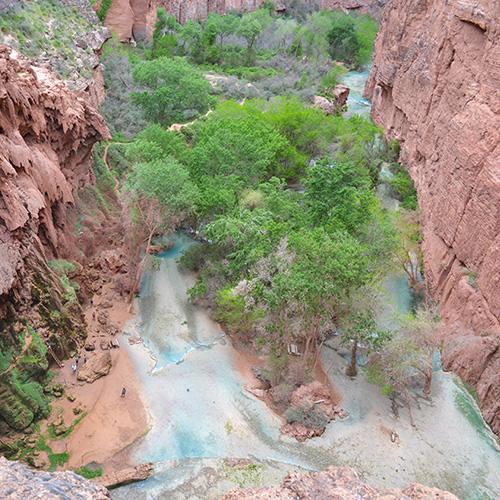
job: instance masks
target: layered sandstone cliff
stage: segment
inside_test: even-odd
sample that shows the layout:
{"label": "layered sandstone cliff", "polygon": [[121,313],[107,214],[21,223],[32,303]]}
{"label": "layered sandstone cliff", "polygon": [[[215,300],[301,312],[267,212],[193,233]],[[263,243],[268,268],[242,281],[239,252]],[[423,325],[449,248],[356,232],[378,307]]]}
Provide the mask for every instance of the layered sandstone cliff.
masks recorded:
{"label": "layered sandstone cliff", "polygon": [[374,65],[367,83],[366,94],[373,102],[372,113],[373,120],[385,129],[389,137],[401,141],[401,158],[415,182],[422,216],[425,278],[434,297],[439,301],[446,324],[447,337],[444,344],[443,363],[446,369],[453,369],[465,378],[477,391],[485,419],[498,435],[500,428],[500,230],[500,4],[492,0],[452,0],[445,2],[434,0],[390,0],[385,9],[381,29],[375,44]]}
{"label": "layered sandstone cliff", "polygon": [[35,329],[50,330],[52,348],[60,355],[67,355],[70,348],[85,335],[83,314],[77,301],[67,296],[68,291],[48,264],[49,259],[73,258],[78,256],[75,229],[67,215],[74,206],[76,190],[94,181],[91,165],[91,155],[94,144],[109,137],[109,132],[103,119],[91,104],[88,94],[82,93],[78,95],[46,69],[34,67],[23,56],[0,44],[0,345],[5,366],[0,375],[0,424],[7,422],[10,426],[20,430],[30,423],[40,410],[40,400],[29,396],[28,380],[38,380],[47,368],[43,349],[33,346],[38,364],[28,370],[14,366],[16,357],[6,358],[7,354],[21,350],[21,339],[26,333],[26,324]]}
{"label": "layered sandstone cliff", "polygon": [[[205,19],[209,13],[216,13],[223,14],[228,11],[235,9],[246,12],[251,12],[257,10],[264,0],[210,0],[206,1],[190,0],[114,0],[107,13],[105,24],[118,34],[121,42],[127,42],[133,39],[140,41],[150,39],[156,20],[156,13],[158,8],[164,8],[168,15],[173,15],[182,24],[191,19]],[[374,16],[379,15],[387,0],[304,0],[305,5],[310,3],[312,7],[329,10],[342,9],[347,12],[353,11]],[[285,12],[293,0],[281,0],[274,3],[280,12]]]}

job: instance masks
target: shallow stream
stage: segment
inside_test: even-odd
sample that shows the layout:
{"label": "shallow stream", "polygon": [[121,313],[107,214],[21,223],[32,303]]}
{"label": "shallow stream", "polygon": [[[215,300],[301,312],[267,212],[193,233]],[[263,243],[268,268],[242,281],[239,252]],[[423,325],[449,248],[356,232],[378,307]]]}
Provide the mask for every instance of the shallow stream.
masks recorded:
{"label": "shallow stream", "polygon": [[[344,375],[349,353],[338,351],[337,338],[332,337],[323,345],[322,358],[325,367],[336,357],[329,377],[343,396],[341,404],[350,417],[346,421],[331,422],[323,436],[301,443],[279,433],[283,422],[260,401],[243,389],[245,383],[238,369],[235,350],[218,325],[211,320],[207,310],[190,304],[185,291],[194,283],[195,275],[175,262],[185,249],[197,243],[184,233],[175,235],[175,246],[158,257],[144,276],[139,304],[140,311],[137,324],[129,326],[141,335],[144,344],[121,343],[130,355],[143,386],[143,396],[152,418],[152,429],[130,450],[135,463],[181,460],[156,465],[157,475],[147,481],[130,485],[113,491],[113,499],[151,499],[169,498],[165,490],[200,467],[192,458],[266,458],[312,470],[322,470],[331,465],[355,467],[363,480],[390,487],[401,487],[416,482],[452,491],[462,500],[500,499],[500,457],[497,440],[485,425],[474,400],[455,376],[441,372],[435,373],[431,396],[424,396],[418,386],[411,392],[416,428],[411,427],[404,402],[398,398],[392,400],[383,395],[360,374],[354,379]],[[387,303],[403,310],[408,310],[411,299],[405,276],[390,278],[387,283]],[[351,87],[350,111],[370,111],[362,98],[362,88],[367,75],[347,74],[344,82]],[[172,463],[177,467],[184,463],[184,473],[172,471]],[[397,436],[395,443],[391,439],[391,432]]]}
{"label": "shallow stream", "polygon": [[[176,236],[176,245],[157,259],[144,278],[140,302],[140,317],[137,326],[145,345],[122,343],[129,352],[143,386],[143,395],[153,420],[151,431],[133,448],[133,458],[136,463],[196,458],[268,458],[314,470],[322,470],[331,465],[353,466],[364,480],[397,488],[415,481],[449,490],[464,500],[500,498],[500,455],[494,446],[494,438],[484,424],[472,398],[453,375],[440,372],[435,374],[431,397],[425,397],[417,387],[412,395],[417,429],[411,428],[404,402],[383,397],[378,388],[366,382],[362,375],[352,379],[344,375],[348,354],[340,351],[330,373],[331,380],[344,396],[342,405],[349,415],[349,420],[331,423],[323,436],[300,444],[279,432],[283,422],[261,402],[243,389],[244,381],[237,369],[235,351],[218,325],[210,319],[207,310],[188,303],[186,291],[194,282],[195,276],[175,262],[182,250],[196,243],[183,233]],[[157,479],[115,490],[112,498],[160,498],[161,485]],[[403,276],[388,281],[388,300],[403,309],[409,306],[409,293]],[[322,358],[326,367],[337,352],[336,337],[331,337],[323,347]],[[399,436],[394,444],[391,440],[391,431]]]}

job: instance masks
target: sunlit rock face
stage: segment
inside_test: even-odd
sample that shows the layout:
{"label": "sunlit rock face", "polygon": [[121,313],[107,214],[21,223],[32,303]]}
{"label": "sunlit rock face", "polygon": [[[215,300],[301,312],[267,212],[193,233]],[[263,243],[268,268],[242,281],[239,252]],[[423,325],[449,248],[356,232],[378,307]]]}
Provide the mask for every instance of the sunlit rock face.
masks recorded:
{"label": "sunlit rock face", "polygon": [[[182,24],[191,19],[205,19],[209,13],[217,13],[222,14],[235,9],[246,12],[256,11],[263,4],[262,0],[210,0],[206,1],[194,0],[154,0],[150,1],[142,0],[114,0],[107,13],[106,23],[118,36],[121,41],[129,41],[133,39],[140,41],[150,38],[156,21],[156,13],[158,8],[164,8],[168,15],[172,15]],[[375,17],[380,14],[387,0],[305,0],[305,4],[310,4],[317,8],[330,10],[341,9],[345,11],[355,11],[362,14],[369,14]],[[285,12],[288,6],[292,3],[291,0],[283,0],[275,2],[278,12]]]}
{"label": "sunlit rock face", "polygon": [[457,371],[477,390],[485,420],[500,434],[500,322],[500,81],[500,3],[486,0],[471,1],[391,0],[385,8],[380,32],[375,43],[374,63],[366,88],[366,95],[373,101],[372,116],[375,122],[386,130],[388,136],[401,142],[401,159],[407,166],[417,188],[424,234],[424,268],[426,281],[432,294],[440,303],[446,327],[443,361],[445,368]]}
{"label": "sunlit rock face", "polygon": [[58,472],[54,473],[35,471],[18,462],[12,462],[0,456],[0,498],[6,498],[13,500],[41,499],[46,500],[106,500],[110,498],[108,490],[102,486],[86,479],[70,471]]}

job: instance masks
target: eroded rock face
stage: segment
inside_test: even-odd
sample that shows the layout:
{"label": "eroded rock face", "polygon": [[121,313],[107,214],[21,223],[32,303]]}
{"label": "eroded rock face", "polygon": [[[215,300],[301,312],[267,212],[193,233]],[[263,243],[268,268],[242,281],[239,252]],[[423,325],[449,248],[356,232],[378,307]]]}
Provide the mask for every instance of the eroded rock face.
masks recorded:
{"label": "eroded rock face", "polygon": [[[150,38],[156,21],[156,12],[159,7],[164,8],[167,14],[175,16],[178,22],[183,24],[190,19],[206,18],[209,13],[216,13],[223,14],[227,11],[233,9],[249,12],[257,10],[262,5],[262,0],[211,0],[207,1],[193,0],[154,0],[150,1],[142,0],[114,0],[106,15],[106,23],[118,36],[120,41],[127,42],[131,40],[142,41]],[[318,2],[314,0],[305,0],[305,2],[317,5],[322,9],[332,10],[339,9],[346,11],[353,11],[374,16],[379,15],[387,0],[322,0]],[[292,0],[284,0],[275,3],[279,12],[285,12]]]}
{"label": "eroded rock face", "polygon": [[234,488],[225,495],[222,500],[287,500],[292,498],[299,500],[409,500],[458,500],[456,495],[433,488],[429,488],[419,485],[412,485],[402,490],[389,490],[381,487],[368,485],[361,482],[352,468],[330,466],[326,471],[308,475],[294,472],[290,472],[280,486],[254,489],[244,489]]}
{"label": "eroded rock face", "polygon": [[102,486],[86,479],[70,471],[48,473],[36,471],[18,462],[12,462],[0,456],[0,497],[12,500],[40,499],[47,500],[106,500],[110,498],[108,490]]}
{"label": "eroded rock face", "polygon": [[[77,95],[47,70],[33,66],[19,54],[11,53],[7,47],[0,46],[0,302],[0,335],[5,351],[11,346],[17,350],[17,336],[25,329],[18,317],[29,318],[30,326],[47,336],[43,340],[49,341],[57,355],[63,355],[85,336],[85,321],[78,301],[65,298],[66,291],[58,277],[47,264],[49,259],[72,259],[77,251],[73,226],[68,218],[68,210],[74,206],[74,192],[94,180],[91,164],[91,152],[95,142],[109,138],[109,132],[104,122],[85,94]],[[17,393],[14,387],[6,378],[9,373],[0,380],[0,405],[4,409],[12,408],[12,412],[26,415],[25,419],[16,423],[15,428],[21,428],[30,423],[39,410]]]}
{"label": "eroded rock face", "polygon": [[423,225],[425,277],[433,295],[440,303],[447,328],[443,357],[444,368],[456,370],[477,390],[484,416],[496,433],[500,434],[500,348],[500,155],[500,72],[498,67],[500,59],[500,4],[489,0],[440,2],[434,1],[390,0],[385,9],[381,29],[375,44],[374,65],[367,83],[366,94],[373,101],[372,118],[393,138],[402,142],[401,157],[416,184]]}

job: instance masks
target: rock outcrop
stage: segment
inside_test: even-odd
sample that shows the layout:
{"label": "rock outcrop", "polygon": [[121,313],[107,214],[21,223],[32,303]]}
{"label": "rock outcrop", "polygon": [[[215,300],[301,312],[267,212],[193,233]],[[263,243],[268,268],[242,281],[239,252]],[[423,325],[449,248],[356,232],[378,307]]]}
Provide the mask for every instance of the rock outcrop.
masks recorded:
{"label": "rock outcrop", "polygon": [[89,355],[87,363],[82,366],[78,373],[77,379],[85,382],[92,383],[96,380],[108,374],[112,366],[112,361],[110,353],[107,349],[106,351],[101,351],[93,355]]}
{"label": "rock outcrop", "polygon": [[47,500],[110,500],[109,493],[105,487],[90,481],[70,471],[52,473],[35,471],[24,465],[17,462],[11,462],[0,456],[0,497],[12,500],[40,499]]}
{"label": "rock outcrop", "polygon": [[[222,14],[229,10],[235,9],[247,12],[256,11],[261,5],[263,0],[212,0],[208,1],[192,0],[154,0],[149,2],[145,0],[114,0],[107,13],[105,22],[118,36],[120,41],[127,42],[131,40],[142,41],[150,38],[156,21],[156,13],[158,8],[164,8],[167,14],[175,16],[178,22],[183,24],[190,19],[206,18],[210,12]],[[306,4],[309,3],[313,6],[328,10],[341,9],[347,12],[354,11],[374,16],[379,15],[387,0],[322,0],[318,3],[314,0],[304,0]],[[286,11],[292,0],[276,2],[277,8],[281,13]]]}
{"label": "rock outcrop", "polygon": [[[109,132],[104,122],[85,94],[77,94],[69,89],[67,84],[56,78],[46,69],[33,66],[22,56],[4,46],[0,46],[0,331],[0,344],[6,354],[12,346],[14,353],[20,348],[18,337],[25,331],[20,319],[28,317],[30,326],[44,334],[58,356],[64,356],[75,343],[85,338],[85,323],[79,303],[68,295],[68,290],[48,264],[48,259],[69,259],[78,256],[73,221],[68,215],[74,204],[74,195],[78,189],[94,181],[91,165],[91,153],[95,142],[109,138]],[[19,393],[24,382],[32,375],[25,370],[19,372],[14,369],[0,375],[0,406],[23,403],[31,413],[24,412],[29,417],[19,424],[29,423],[38,410],[31,407],[34,400]],[[11,383],[11,377],[22,382]]]}
{"label": "rock outcrop", "polygon": [[317,380],[310,383],[302,385],[295,390],[292,395],[289,404],[289,409],[284,413],[289,422],[280,430],[285,434],[293,436],[300,442],[304,441],[309,438],[322,435],[324,432],[327,424],[336,417],[343,419],[347,418],[346,412],[339,406],[332,405],[330,390]]}
{"label": "rock outcrop", "polygon": [[114,488],[136,482],[143,481],[149,478],[153,472],[153,465],[150,463],[146,463],[124,469],[114,472],[109,473],[95,479],[96,482],[107,488]]}
{"label": "rock outcrop", "polygon": [[286,500],[292,498],[298,500],[413,500],[458,500],[456,496],[448,492],[415,484],[401,490],[390,490],[381,487],[368,485],[361,482],[352,468],[330,466],[326,471],[308,475],[290,471],[280,486],[251,489],[245,489],[233,488],[221,500]]}
{"label": "rock outcrop", "polygon": [[478,394],[484,417],[496,433],[500,434],[500,237],[500,94],[498,90],[500,85],[500,4],[491,0],[452,0],[445,2],[426,0],[390,0],[384,11],[381,29],[375,43],[374,64],[367,83],[366,94],[373,102],[372,117],[377,124],[385,129],[389,137],[401,142],[401,159],[408,168],[417,188],[424,235],[423,245],[425,278],[432,294],[439,301],[447,332],[443,353],[443,367],[455,370],[471,384]]}

